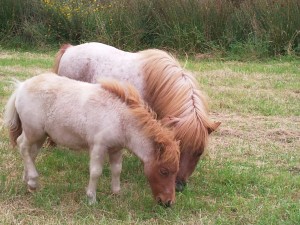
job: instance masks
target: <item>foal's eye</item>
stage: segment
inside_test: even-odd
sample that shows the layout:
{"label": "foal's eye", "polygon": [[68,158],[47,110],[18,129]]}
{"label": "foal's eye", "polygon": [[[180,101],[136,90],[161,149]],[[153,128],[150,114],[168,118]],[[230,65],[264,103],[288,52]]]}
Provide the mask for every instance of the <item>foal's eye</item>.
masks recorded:
{"label": "foal's eye", "polygon": [[164,176],[168,176],[169,174],[169,170],[165,168],[161,168],[160,170],[160,174]]}

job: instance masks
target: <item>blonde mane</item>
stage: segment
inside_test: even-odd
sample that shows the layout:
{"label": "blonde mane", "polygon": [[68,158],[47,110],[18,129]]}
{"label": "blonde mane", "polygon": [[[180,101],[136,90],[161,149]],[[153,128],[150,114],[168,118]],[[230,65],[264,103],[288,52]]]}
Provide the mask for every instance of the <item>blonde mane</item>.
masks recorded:
{"label": "blonde mane", "polygon": [[163,126],[160,121],[157,120],[157,116],[155,112],[142,100],[138,92],[133,86],[129,84],[123,85],[116,81],[110,80],[101,80],[100,83],[102,88],[112,93],[128,106],[133,114],[138,120],[141,127],[146,135],[150,138],[154,139],[154,142],[158,145],[156,149],[160,150],[156,152],[157,156],[157,160],[164,162],[179,164],[179,147],[175,139],[173,132],[169,129]]}
{"label": "blonde mane", "polygon": [[[210,132],[216,129],[216,124],[208,119],[208,111],[207,102],[204,96],[199,90],[197,83],[194,77],[182,68],[177,60],[162,50],[151,49],[138,52],[142,55],[143,65],[142,70],[143,70],[145,81],[145,99],[153,109],[160,117],[158,118],[166,121],[165,125],[173,125],[176,139],[181,141],[181,149],[185,150],[196,151],[203,150],[207,144],[209,131]],[[164,120],[167,116],[170,119]]]}

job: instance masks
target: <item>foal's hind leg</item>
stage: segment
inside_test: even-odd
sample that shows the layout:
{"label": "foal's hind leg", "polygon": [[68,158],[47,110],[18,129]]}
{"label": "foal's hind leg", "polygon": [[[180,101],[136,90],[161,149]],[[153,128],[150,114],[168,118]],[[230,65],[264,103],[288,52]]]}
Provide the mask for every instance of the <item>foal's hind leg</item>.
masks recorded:
{"label": "foal's hind leg", "polygon": [[17,141],[19,146],[19,148],[24,164],[24,170],[23,179],[26,183],[28,186],[29,191],[33,191],[36,190],[38,183],[37,178],[38,180],[38,173],[34,164],[37,155],[42,143],[39,142],[31,145],[23,132]]}
{"label": "foal's hind leg", "polygon": [[109,157],[111,172],[112,176],[111,185],[112,192],[117,195],[120,191],[120,176],[122,168],[122,153],[121,149],[117,148],[115,148],[109,150]]}
{"label": "foal's hind leg", "polygon": [[106,150],[103,146],[97,145],[95,145],[90,151],[90,178],[89,183],[87,189],[87,195],[89,202],[89,204],[94,204],[96,201],[96,193],[97,183],[99,178],[102,173],[102,169],[104,160],[104,155],[105,157]]}

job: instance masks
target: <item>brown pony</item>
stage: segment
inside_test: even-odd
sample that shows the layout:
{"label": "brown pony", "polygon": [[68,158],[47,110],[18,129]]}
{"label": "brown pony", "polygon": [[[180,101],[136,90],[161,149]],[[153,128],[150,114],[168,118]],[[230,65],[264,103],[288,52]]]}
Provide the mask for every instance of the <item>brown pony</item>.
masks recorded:
{"label": "brown pony", "polygon": [[107,77],[111,77],[121,81],[127,81],[134,85],[138,90],[144,99],[157,114],[164,124],[174,129],[176,139],[180,141],[180,166],[176,181],[176,190],[182,191],[188,178],[195,169],[201,155],[207,145],[209,134],[218,128],[220,122],[212,122],[208,116],[208,111],[207,102],[204,96],[201,92],[193,75],[181,67],[177,60],[167,53],[163,51],[154,49],[141,51],[136,53],[126,52],[104,44],[98,43],[87,43],[75,46],[69,45],[62,46],[55,59],[54,71],[62,76],[66,76],[70,78],[87,82],[94,83],[100,78]]}

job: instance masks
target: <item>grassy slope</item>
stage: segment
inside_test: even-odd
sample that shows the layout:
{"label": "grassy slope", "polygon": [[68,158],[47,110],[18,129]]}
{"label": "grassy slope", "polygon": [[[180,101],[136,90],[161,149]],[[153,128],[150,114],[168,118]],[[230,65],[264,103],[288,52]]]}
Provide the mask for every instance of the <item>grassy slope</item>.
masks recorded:
{"label": "grassy slope", "polygon": [[184,192],[177,194],[177,201],[173,208],[165,209],[156,205],[152,199],[149,187],[145,180],[140,162],[134,157],[126,153],[124,159],[122,175],[122,192],[118,197],[110,194],[110,174],[107,164],[99,183],[97,196],[99,204],[88,207],[85,197],[85,187],[88,181],[88,154],[59,149],[43,149],[37,160],[37,168],[40,174],[40,190],[33,194],[28,193],[21,179],[23,167],[18,151],[9,147],[7,131],[2,126],[2,112],[6,101],[12,90],[6,82],[11,76],[23,79],[50,69],[55,53],[45,54],[5,51],[0,51],[0,138],[0,224],[18,223],[23,224],[84,224],[101,223],[113,224],[128,223],[163,224],[167,223],[214,224],[300,224],[300,165],[300,115],[299,91],[300,83],[300,61],[292,60],[242,63],[233,61],[189,61],[186,65],[187,69],[195,72],[201,87],[210,98],[209,102],[212,110],[211,117],[222,122],[219,131],[212,136],[208,147],[209,153],[199,164]]}

